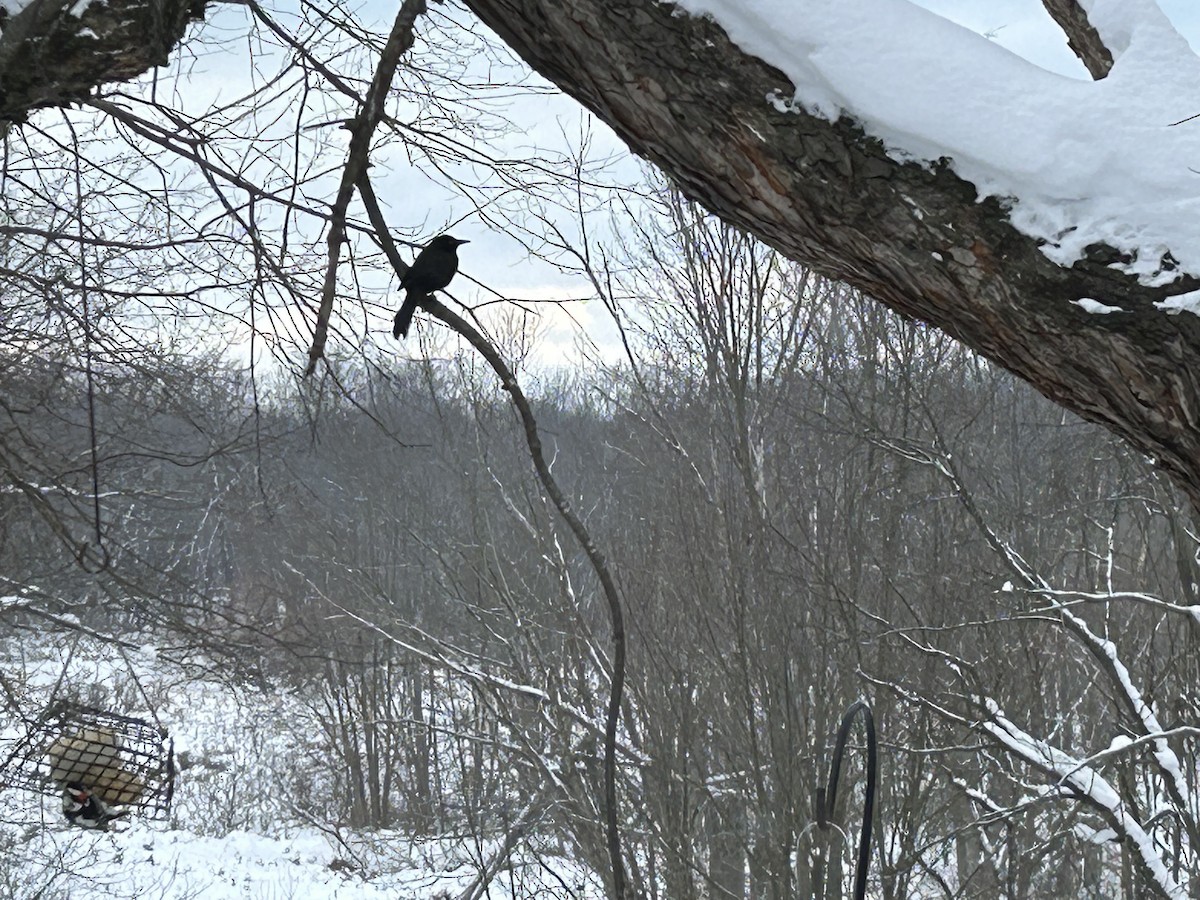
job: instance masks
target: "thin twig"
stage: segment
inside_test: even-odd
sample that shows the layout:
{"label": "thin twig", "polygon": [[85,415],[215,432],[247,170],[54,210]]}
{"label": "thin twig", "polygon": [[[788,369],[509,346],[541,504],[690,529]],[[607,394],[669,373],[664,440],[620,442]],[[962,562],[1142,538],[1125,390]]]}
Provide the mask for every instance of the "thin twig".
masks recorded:
{"label": "thin twig", "polygon": [[371,138],[384,113],[384,101],[401,58],[413,44],[415,19],[426,11],[426,0],[405,0],[397,15],[365,99],[356,117],[349,125],[351,136],[347,160],[332,212],[328,236],[328,262],[319,310],[305,375],[311,376],[324,352],[336,289],[336,279],[341,247],[345,240],[347,210],[357,182],[368,167]]}

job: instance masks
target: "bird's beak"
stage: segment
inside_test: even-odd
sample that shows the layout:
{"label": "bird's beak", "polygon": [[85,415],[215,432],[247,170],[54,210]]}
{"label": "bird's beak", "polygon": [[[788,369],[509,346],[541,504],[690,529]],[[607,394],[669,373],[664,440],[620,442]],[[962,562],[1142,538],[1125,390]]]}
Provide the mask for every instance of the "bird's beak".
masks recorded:
{"label": "bird's beak", "polygon": [[460,239],[456,241],[458,245],[460,245],[465,244],[471,242],[468,240],[464,240]]}

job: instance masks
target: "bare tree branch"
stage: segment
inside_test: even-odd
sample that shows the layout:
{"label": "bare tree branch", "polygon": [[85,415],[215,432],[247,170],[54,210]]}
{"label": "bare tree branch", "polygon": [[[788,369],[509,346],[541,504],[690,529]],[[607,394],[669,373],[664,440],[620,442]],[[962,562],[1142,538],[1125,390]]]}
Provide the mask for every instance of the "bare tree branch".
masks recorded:
{"label": "bare tree branch", "polygon": [[1089,21],[1085,12],[1076,0],[1043,0],[1043,5],[1047,11],[1063,30],[1067,37],[1068,45],[1082,62],[1094,79],[1098,80],[1107,76],[1114,62],[1111,53],[1102,41],[1099,34]]}
{"label": "bare tree branch", "polygon": [[329,258],[315,330],[305,375],[310,376],[323,356],[335,294],[339,256],[346,232],[346,213],[357,182],[368,166],[371,136],[384,115],[384,101],[401,58],[413,44],[413,28],[417,17],[426,11],[426,0],[405,0],[397,15],[366,97],[355,120],[348,125],[351,135],[349,151],[337,197],[333,206],[328,235]]}
{"label": "bare tree branch", "polygon": [[[612,869],[614,896],[619,900],[626,896],[626,875],[621,850],[616,791],[616,743],[626,666],[626,640],[623,610],[620,597],[606,559],[557,483],[543,454],[539,429],[531,407],[514,374],[493,345],[475,327],[432,297],[426,296],[420,306],[465,338],[486,360],[500,379],[503,389],[508,392],[521,419],[534,468],[545,490],[587,556],[600,583],[608,605],[612,630],[613,652],[610,695],[605,728],[604,766],[607,840]],[[385,220],[364,171],[360,179],[360,194],[384,251],[399,276],[408,270],[396,249]]]}

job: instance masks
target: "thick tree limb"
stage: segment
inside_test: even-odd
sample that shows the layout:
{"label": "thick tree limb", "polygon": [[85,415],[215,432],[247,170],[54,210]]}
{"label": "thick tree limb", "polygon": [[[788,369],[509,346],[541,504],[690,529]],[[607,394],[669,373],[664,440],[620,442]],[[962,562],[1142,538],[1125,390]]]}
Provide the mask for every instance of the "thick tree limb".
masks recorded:
{"label": "thick tree limb", "polygon": [[[660,167],[688,194],[725,220],[743,227],[791,258],[853,285],[904,314],[931,322],[1037,387],[1044,394],[1087,419],[1104,424],[1155,460],[1200,508],[1200,317],[1167,314],[1151,305],[1169,295],[1200,287],[1197,279],[1182,279],[1169,288],[1145,286],[1109,265],[1122,258],[1112,247],[1091,246],[1086,259],[1067,269],[1046,259],[1035,240],[1015,231],[997,199],[976,202],[976,190],[946,167],[897,163],[852,121],[828,122],[799,110],[780,111],[764,100],[774,90],[790,94],[787,76],[737,48],[714,22],[691,17],[658,0],[467,0],[468,5],[532,66],[609,123],[634,151]],[[1091,315],[1070,301],[1092,297],[1126,310],[1111,316]]]}
{"label": "thick tree limb", "polygon": [[17,14],[0,20],[0,122],[23,122],[33,108],[64,106],[87,97],[98,84],[132,79],[153,67],[165,64],[172,49],[179,43],[190,20],[202,18],[206,0],[111,0],[87,4],[78,15],[74,11],[85,5],[72,0],[34,0]]}
{"label": "thick tree limb", "polygon": [[1043,0],[1043,6],[1062,29],[1067,37],[1069,47],[1083,63],[1093,78],[1097,80],[1104,78],[1112,68],[1114,60],[1110,51],[1104,44],[1098,32],[1091,24],[1077,0]]}

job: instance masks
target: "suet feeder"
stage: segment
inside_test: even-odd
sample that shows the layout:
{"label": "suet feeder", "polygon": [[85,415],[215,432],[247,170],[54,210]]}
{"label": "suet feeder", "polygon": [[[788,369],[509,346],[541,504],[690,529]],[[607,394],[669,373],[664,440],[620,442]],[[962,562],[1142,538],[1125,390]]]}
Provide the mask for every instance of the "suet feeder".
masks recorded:
{"label": "suet feeder", "polygon": [[175,781],[173,742],[162,727],[140,719],[66,701],[54,701],[39,718],[27,722],[27,734],[19,739],[0,768],[0,786],[59,796],[70,786],[81,786],[111,807],[118,807],[156,820],[169,815]]}

